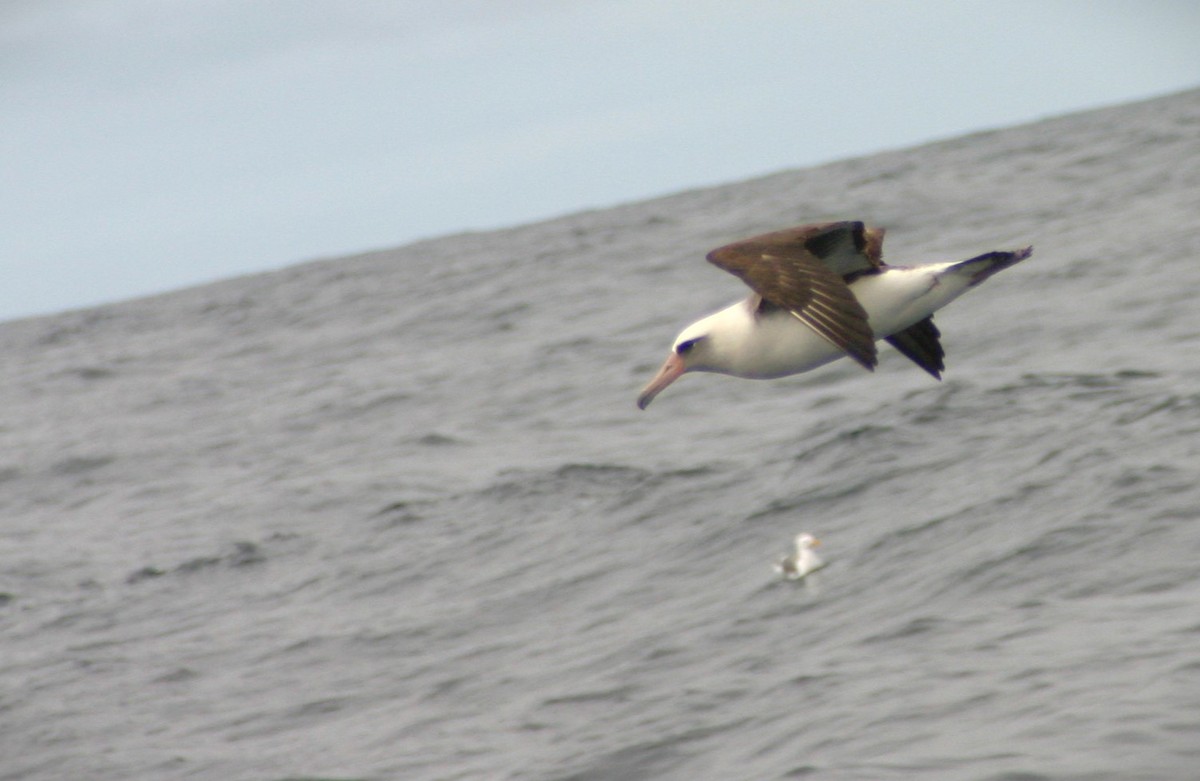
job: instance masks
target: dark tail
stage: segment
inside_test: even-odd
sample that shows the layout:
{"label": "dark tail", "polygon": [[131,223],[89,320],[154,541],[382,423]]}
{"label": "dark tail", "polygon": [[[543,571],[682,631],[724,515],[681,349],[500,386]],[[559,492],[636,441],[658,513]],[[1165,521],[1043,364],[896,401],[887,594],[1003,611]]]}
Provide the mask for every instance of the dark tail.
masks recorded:
{"label": "dark tail", "polygon": [[950,268],[955,269],[969,269],[973,272],[969,285],[974,286],[982,282],[994,274],[1011,266],[1029,257],[1032,253],[1032,246],[1019,250],[1010,252],[1002,251],[990,252],[958,263]]}

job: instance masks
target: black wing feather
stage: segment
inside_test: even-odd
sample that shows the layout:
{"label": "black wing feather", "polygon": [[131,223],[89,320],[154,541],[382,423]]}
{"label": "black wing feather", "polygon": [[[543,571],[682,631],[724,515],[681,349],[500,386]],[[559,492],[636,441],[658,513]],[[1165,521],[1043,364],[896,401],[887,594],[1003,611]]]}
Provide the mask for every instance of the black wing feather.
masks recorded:
{"label": "black wing feather", "polygon": [[933,317],[929,316],[915,324],[886,338],[886,341],[936,379],[941,379],[940,373],[944,370],[944,351],[939,339],[940,333],[933,321]]}

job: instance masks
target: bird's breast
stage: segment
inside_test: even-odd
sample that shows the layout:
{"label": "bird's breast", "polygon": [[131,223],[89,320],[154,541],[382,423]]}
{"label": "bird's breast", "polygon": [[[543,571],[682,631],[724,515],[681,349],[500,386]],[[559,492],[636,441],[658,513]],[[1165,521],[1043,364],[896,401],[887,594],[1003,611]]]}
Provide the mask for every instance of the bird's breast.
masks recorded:
{"label": "bird's breast", "polygon": [[844,356],[844,352],[785,310],[774,310],[758,316],[742,336],[741,344],[733,351],[729,374],[752,379],[770,379],[807,371]]}

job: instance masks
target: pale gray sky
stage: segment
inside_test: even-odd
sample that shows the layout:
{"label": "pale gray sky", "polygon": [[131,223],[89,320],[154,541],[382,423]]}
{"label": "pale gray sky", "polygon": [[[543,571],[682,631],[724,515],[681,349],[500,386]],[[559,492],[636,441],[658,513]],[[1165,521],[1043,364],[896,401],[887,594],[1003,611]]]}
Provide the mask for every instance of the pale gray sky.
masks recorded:
{"label": "pale gray sky", "polygon": [[500,227],[867,153],[1200,86],[1200,2],[1141,0],[838,0],[723,2],[708,0],[256,0],[10,0],[0,5],[0,143],[4,185],[0,190],[0,320],[121,299],[310,259],[390,246],[461,230]]}

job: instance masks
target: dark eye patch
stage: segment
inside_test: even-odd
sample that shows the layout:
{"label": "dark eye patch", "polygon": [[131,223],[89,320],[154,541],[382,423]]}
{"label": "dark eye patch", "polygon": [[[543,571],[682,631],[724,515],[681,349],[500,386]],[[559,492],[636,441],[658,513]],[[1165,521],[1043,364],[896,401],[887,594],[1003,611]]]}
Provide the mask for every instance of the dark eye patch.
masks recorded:
{"label": "dark eye patch", "polygon": [[676,353],[681,356],[684,355],[690,351],[700,339],[698,338],[693,338],[680,343],[676,348]]}

